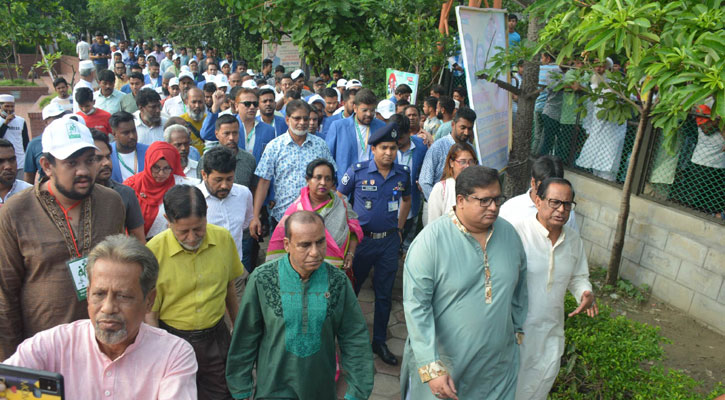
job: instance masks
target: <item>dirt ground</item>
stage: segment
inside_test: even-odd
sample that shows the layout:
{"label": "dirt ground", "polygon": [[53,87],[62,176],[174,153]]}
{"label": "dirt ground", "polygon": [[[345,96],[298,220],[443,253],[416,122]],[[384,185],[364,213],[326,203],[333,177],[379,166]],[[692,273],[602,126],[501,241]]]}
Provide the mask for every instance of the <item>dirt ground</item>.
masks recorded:
{"label": "dirt ground", "polygon": [[664,366],[682,371],[693,378],[703,383],[703,388],[709,393],[719,381],[725,383],[725,337],[704,326],[689,316],[651,297],[646,302],[640,303],[632,299],[620,296],[617,300],[605,295],[599,300],[609,305],[618,315],[623,315],[633,320],[662,328],[659,332],[673,343],[663,344],[665,352]]}

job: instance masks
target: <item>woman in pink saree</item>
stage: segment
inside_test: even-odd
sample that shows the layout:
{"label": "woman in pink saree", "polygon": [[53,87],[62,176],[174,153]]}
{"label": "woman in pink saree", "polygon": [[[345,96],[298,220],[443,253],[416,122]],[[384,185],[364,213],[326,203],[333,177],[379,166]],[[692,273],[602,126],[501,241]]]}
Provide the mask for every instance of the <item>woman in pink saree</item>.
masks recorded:
{"label": "woman in pink saree", "polygon": [[336,195],[334,190],[335,180],[335,173],[334,166],[328,160],[320,158],[309,163],[306,169],[306,177],[307,185],[301,189],[301,194],[288,208],[273,233],[267,251],[266,262],[285,255],[283,240],[285,236],[284,225],[285,219],[294,212],[302,210],[317,212],[325,220],[327,249],[325,261],[344,270],[352,280],[352,261],[357,245],[362,238],[363,234],[357,215],[349,204],[341,197]]}

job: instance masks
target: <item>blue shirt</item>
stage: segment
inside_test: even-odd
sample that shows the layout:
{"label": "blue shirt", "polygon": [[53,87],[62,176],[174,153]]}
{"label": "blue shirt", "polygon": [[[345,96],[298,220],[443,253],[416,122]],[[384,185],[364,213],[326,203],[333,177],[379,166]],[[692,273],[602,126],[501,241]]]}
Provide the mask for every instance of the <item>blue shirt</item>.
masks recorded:
{"label": "blue shirt", "polygon": [[[151,84],[153,88],[162,87],[162,79],[163,79],[161,74],[155,79],[151,78],[147,73],[145,76],[144,74],[144,81],[145,85]],[[154,80],[156,81],[154,85]]]}
{"label": "blue shirt", "polygon": [[33,173],[37,172],[41,174],[40,177],[44,176],[44,173],[40,165],[39,160],[43,156],[42,147],[42,136],[38,136],[30,140],[25,151],[24,172]]}
{"label": "blue shirt", "polygon": [[511,47],[519,45],[521,41],[521,39],[520,35],[516,32],[512,32],[508,34],[509,47]]}
{"label": "blue shirt", "polygon": [[[538,81],[540,88],[549,84],[548,76],[551,71],[557,70],[560,68],[554,64],[548,64],[546,65],[540,65]],[[544,106],[549,93],[545,90],[540,93],[535,102],[535,111],[539,112],[543,111]]]}
{"label": "blue shirt", "polygon": [[428,199],[434,185],[441,180],[442,175],[445,164],[445,160],[450,149],[455,142],[451,134],[435,141],[426,154],[422,166],[418,181],[426,199]]}
{"label": "blue shirt", "polygon": [[[285,134],[274,139],[268,143],[254,173],[259,177],[273,182],[276,203],[270,214],[278,221],[283,217],[286,210],[300,194],[300,190],[306,185],[305,173],[307,165],[312,161],[318,158],[324,158],[336,165],[324,140],[314,135],[307,135],[305,140],[301,146],[297,145],[289,134]],[[260,125],[268,125],[260,123]]]}
{"label": "blue shirt", "polygon": [[130,93],[132,92],[129,84],[125,84],[121,87],[120,91],[126,94]]}
{"label": "blue shirt", "polygon": [[421,193],[416,184],[418,180],[425,155],[428,149],[425,145],[422,139],[416,136],[411,136],[411,144],[409,149],[404,153],[398,150],[397,163],[401,165],[406,165],[410,168],[412,200],[410,213],[408,219],[415,217],[418,213],[420,209],[421,197]]}
{"label": "blue shirt", "polygon": [[[90,53],[96,55],[110,55],[111,53],[110,46],[106,44],[99,44],[95,43],[91,45]],[[96,65],[107,67],[108,65],[108,59],[102,58],[100,59],[94,59],[93,62]]]}
{"label": "blue shirt", "polygon": [[398,214],[400,199],[404,196],[411,196],[410,172],[408,167],[395,163],[385,179],[380,173],[373,159],[353,164],[346,172],[341,179],[341,184],[338,188],[339,192],[347,196],[357,214],[363,230],[373,232],[384,232],[398,227]]}

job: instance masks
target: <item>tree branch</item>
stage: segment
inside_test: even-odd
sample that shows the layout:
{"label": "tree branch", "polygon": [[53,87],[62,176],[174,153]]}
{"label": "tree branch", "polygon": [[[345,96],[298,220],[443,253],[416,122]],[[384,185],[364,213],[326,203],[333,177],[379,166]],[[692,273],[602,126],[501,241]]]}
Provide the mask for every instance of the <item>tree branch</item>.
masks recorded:
{"label": "tree branch", "polygon": [[[492,82],[499,86],[501,88],[510,92],[515,95],[519,96],[521,93],[520,89],[514,86],[507,82],[499,80],[500,79],[494,79]],[[489,75],[483,73],[478,75],[477,76],[478,79],[489,80]]]}
{"label": "tree branch", "polygon": [[643,111],[642,107],[633,101],[627,96],[626,96],[620,91],[618,91],[611,87],[605,79],[603,82],[606,87],[619,96],[624,100],[629,103],[641,114]]}

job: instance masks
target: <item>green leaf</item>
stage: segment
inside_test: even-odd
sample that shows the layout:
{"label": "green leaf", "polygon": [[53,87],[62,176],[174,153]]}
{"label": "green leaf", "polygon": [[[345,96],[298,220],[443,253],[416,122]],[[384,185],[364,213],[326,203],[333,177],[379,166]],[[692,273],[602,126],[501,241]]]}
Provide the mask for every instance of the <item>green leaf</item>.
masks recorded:
{"label": "green leaf", "polygon": [[586,51],[592,51],[604,48],[606,46],[606,42],[614,36],[616,32],[615,30],[604,30],[588,42],[587,46],[585,48]]}

